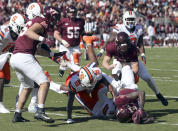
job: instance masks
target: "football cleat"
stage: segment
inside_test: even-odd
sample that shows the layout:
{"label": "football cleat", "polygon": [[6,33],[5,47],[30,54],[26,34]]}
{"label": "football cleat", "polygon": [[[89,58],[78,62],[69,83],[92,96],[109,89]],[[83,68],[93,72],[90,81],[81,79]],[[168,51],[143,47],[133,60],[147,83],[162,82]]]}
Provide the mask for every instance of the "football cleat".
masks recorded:
{"label": "football cleat", "polygon": [[12,120],[13,123],[18,122],[28,122],[30,121],[26,119],[21,116],[21,113],[15,112],[14,116]]}
{"label": "football cleat", "polygon": [[167,106],[168,105],[168,101],[163,97],[161,93],[157,94],[156,93],[157,98],[161,101],[164,106]]}
{"label": "football cleat", "polygon": [[34,119],[40,120],[45,122],[48,123],[54,123],[55,121],[51,118],[46,115],[44,111],[45,110],[41,108],[37,108],[37,112],[35,114]]}
{"label": "football cleat", "polygon": [[59,75],[61,78],[64,74],[64,70],[59,70],[58,76]]}
{"label": "football cleat", "polygon": [[0,113],[9,113],[11,112],[7,109],[5,107],[1,102],[0,105]]}
{"label": "football cleat", "polygon": [[74,120],[70,119],[69,118],[66,122],[67,124],[71,124],[75,122]]}
{"label": "football cleat", "polygon": [[35,103],[30,103],[28,107],[28,112],[33,113],[35,113],[37,110],[37,104]]}

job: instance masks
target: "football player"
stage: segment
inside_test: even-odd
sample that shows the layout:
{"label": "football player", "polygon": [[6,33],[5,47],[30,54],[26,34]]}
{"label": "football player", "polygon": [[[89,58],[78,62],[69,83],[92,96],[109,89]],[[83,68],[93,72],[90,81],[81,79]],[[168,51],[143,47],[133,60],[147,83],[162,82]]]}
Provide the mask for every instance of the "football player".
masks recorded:
{"label": "football player", "polygon": [[[12,67],[16,72],[18,78],[20,82],[23,86],[24,88],[20,94],[17,108],[16,109],[12,122],[26,122],[30,121],[22,117],[22,109],[32,88],[34,87],[34,82],[38,84],[40,87],[39,86],[38,97],[38,103],[37,112],[36,112],[34,117],[35,119],[44,121],[48,123],[53,123],[54,121],[52,118],[48,117],[45,113],[44,105],[48,91],[49,87],[49,81],[44,72],[42,68],[36,60],[34,56],[37,49],[37,45],[41,42],[49,45],[49,39],[46,38],[47,33],[49,29],[50,28],[54,29],[54,26],[60,18],[60,12],[58,9],[49,6],[45,8],[44,17],[46,18],[40,17],[36,17],[33,19],[28,21],[16,41],[15,46],[12,57],[11,56],[10,63]],[[49,53],[47,53],[43,55],[50,57]]]}
{"label": "football player", "polygon": [[144,91],[140,91],[132,89],[121,88],[119,91],[119,95],[115,98],[114,97],[114,101],[115,103],[117,108],[116,118],[118,120],[122,123],[128,123],[132,122],[136,124],[143,124],[152,123],[154,122],[154,118],[150,116],[149,115],[148,113],[144,111],[145,96],[145,92]]}
{"label": "football player", "polygon": [[[43,14],[43,9],[40,4],[41,3],[32,3],[27,7],[26,14],[29,20],[31,20],[35,18],[36,17],[44,17]],[[39,86],[35,83],[35,87],[32,90],[32,94],[31,101],[28,107],[28,111],[32,113],[35,113],[37,110],[37,95]],[[62,57],[62,54],[58,53],[53,53],[50,49],[49,47],[44,44],[40,45],[42,46],[39,46],[36,52],[36,54],[41,55],[45,54],[42,52],[49,52],[50,56],[50,58],[55,59],[60,57],[57,56],[61,55]],[[23,85],[21,83],[20,87],[19,92],[16,98],[17,98],[16,101],[17,101],[16,103],[16,107],[18,103],[18,98],[23,89]],[[45,72],[45,74],[48,74],[48,72]],[[60,61],[56,61],[57,63]]]}
{"label": "football player", "polygon": [[[109,41],[114,41],[117,35],[117,33],[122,32],[124,32],[128,34],[130,38],[131,41],[136,45],[139,50],[139,53],[144,64],[142,63],[139,59],[138,62],[139,66],[138,75],[140,78],[147,82],[148,86],[154,91],[157,97],[162,103],[165,107],[166,106],[168,105],[168,101],[164,98],[158,89],[155,82],[151,77],[148,72],[145,66],[143,65],[146,64],[146,60],[145,51],[143,43],[143,30],[140,25],[136,25],[136,16],[134,11],[126,11],[123,16],[123,24],[116,24],[116,26],[114,28],[110,38]],[[101,56],[102,53],[101,52],[97,55],[100,56]],[[101,50],[102,52],[104,51],[102,50]]]}
{"label": "football player", "polygon": [[0,113],[9,113],[9,112],[4,106],[2,102],[3,102],[3,90],[4,84],[8,84],[10,81],[10,69],[8,61],[10,53],[6,51],[8,51],[11,47],[12,49],[14,45],[13,43],[17,38],[20,32],[25,25],[26,20],[24,16],[18,13],[17,13],[13,15],[12,14],[9,24],[2,25],[0,28]]}
{"label": "football player", "polygon": [[[84,26],[85,22],[84,19],[75,17],[77,16],[77,9],[73,5],[69,5],[66,9],[67,18],[65,18],[61,19],[59,23],[58,22],[57,30],[55,30],[54,34],[54,38],[60,42],[61,44],[59,50],[62,51],[67,51],[66,55],[67,57],[71,62],[72,63],[79,65],[79,57],[81,56],[80,47],[80,39],[82,34],[84,30]],[[59,71],[59,76],[63,77],[64,72],[67,68],[61,65]]]}
{"label": "football player", "polygon": [[66,85],[69,89],[68,94],[67,115],[67,123],[69,124],[74,122],[72,119],[72,109],[74,98],[75,97],[78,101],[88,112],[88,113],[94,117],[106,117],[113,118],[115,115],[115,107],[112,99],[109,99],[106,94],[110,91],[114,98],[115,97],[116,97],[115,91],[108,80],[108,76],[105,74],[103,74],[99,68],[92,65],[96,65],[96,63],[90,63],[89,65],[84,67],[78,72],[76,72],[70,75],[66,80]]}
{"label": "football player", "polygon": [[[118,33],[115,41],[107,44],[106,47],[106,55],[105,55],[102,63],[103,67],[107,69],[108,70],[113,70],[112,73],[115,77],[116,80],[116,76],[118,77],[117,80],[119,80],[119,75],[122,71],[122,69],[125,65],[126,66],[128,71],[124,72],[125,73],[121,75],[121,83],[126,83],[124,84],[131,87],[136,90],[137,86],[135,83],[135,79],[133,75],[138,73],[138,62],[137,49],[135,45],[131,43],[128,35],[124,32],[119,32],[121,33]],[[117,61],[112,64],[109,64],[112,58],[113,56],[116,60]],[[120,69],[120,72],[118,72],[118,69]],[[131,71],[129,70],[132,69]]]}

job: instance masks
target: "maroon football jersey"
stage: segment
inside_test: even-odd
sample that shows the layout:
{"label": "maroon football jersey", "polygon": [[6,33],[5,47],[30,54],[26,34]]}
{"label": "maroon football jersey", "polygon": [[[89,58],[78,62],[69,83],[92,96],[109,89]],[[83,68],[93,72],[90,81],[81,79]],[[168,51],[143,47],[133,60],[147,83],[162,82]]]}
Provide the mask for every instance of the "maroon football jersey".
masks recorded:
{"label": "maroon football jersey", "polygon": [[133,44],[131,44],[131,47],[125,52],[124,53],[119,51],[118,49],[117,51],[117,47],[115,43],[116,42],[111,42],[113,43],[108,43],[106,46],[106,56],[108,56],[112,58],[113,57],[117,59],[118,61],[123,62],[128,62],[126,63],[131,62],[137,62],[138,60],[138,51],[137,47]]}
{"label": "maroon football jersey", "polygon": [[115,103],[118,108],[122,107],[123,105],[131,103],[135,103],[136,104],[138,102],[136,98],[136,100],[128,99],[125,95],[129,94],[133,92],[135,92],[135,90],[131,89],[124,89],[119,92],[119,97],[118,95],[115,99]]}
{"label": "maroon football jersey", "polygon": [[58,24],[57,30],[59,31],[62,37],[62,39],[66,40],[70,45],[71,46],[76,46],[80,44],[80,35],[81,37],[83,30],[84,32],[84,26],[85,22],[84,19],[78,18],[74,19],[76,20],[71,20],[68,18],[63,18]]}
{"label": "maroon football jersey", "polygon": [[23,53],[30,54],[34,55],[36,51],[36,48],[38,47],[36,47],[39,42],[39,41],[32,40],[32,39],[25,35],[25,33],[34,23],[38,23],[42,25],[44,28],[44,33],[38,35],[43,36],[45,37],[47,33],[46,28],[47,30],[48,24],[47,26],[45,18],[39,17],[37,17],[27,22],[25,26],[21,32],[18,38],[15,43],[15,47],[13,52],[14,54],[17,53]]}

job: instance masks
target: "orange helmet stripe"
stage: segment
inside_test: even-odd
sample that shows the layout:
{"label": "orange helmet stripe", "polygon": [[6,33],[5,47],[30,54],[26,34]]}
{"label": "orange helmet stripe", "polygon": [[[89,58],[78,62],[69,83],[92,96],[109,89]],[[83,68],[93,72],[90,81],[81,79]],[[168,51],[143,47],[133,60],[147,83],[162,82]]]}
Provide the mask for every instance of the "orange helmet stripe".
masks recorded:
{"label": "orange helmet stripe", "polygon": [[129,15],[132,15],[132,11],[129,11]]}
{"label": "orange helmet stripe", "polygon": [[89,77],[90,81],[90,83],[93,83],[93,77],[91,73],[88,69],[89,68],[84,67],[83,68],[87,73]]}
{"label": "orange helmet stripe", "polygon": [[2,36],[3,39],[5,37],[3,33],[0,31],[0,35]]}

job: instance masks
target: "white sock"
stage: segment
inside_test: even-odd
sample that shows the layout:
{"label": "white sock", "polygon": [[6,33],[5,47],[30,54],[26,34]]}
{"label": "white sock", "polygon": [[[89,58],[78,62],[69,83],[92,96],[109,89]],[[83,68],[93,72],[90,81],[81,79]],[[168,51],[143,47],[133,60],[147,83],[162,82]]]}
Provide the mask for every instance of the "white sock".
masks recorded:
{"label": "white sock", "polygon": [[20,109],[16,109],[15,113],[16,112],[21,113],[23,111]]}
{"label": "white sock", "polygon": [[44,104],[38,104],[39,109],[40,108],[44,108]]}

